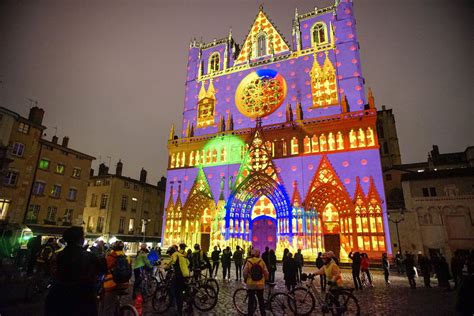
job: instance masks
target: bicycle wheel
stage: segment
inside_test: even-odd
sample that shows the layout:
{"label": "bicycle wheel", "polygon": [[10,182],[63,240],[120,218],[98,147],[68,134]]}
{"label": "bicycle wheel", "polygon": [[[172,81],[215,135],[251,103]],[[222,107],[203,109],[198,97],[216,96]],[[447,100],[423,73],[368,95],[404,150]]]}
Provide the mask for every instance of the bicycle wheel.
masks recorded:
{"label": "bicycle wheel", "polygon": [[[247,290],[244,288],[240,288],[236,290],[235,291],[233,295],[233,304],[235,308],[238,312],[239,314],[246,315],[251,314],[248,310],[248,304],[249,298]],[[253,307],[252,311],[255,309]]]}
{"label": "bicycle wheel", "polygon": [[295,300],[297,309],[297,314],[303,316],[310,315],[313,310],[315,309],[316,300],[314,296],[307,288],[301,287],[296,287],[291,293],[293,296]]}
{"label": "bicycle wheel", "polygon": [[196,288],[196,292],[194,293],[193,302],[194,306],[199,310],[204,312],[212,309],[216,306],[218,299],[217,293],[216,292],[213,287],[210,286],[206,284],[202,284],[204,285],[200,285]]}
{"label": "bicycle wheel", "polygon": [[135,307],[129,304],[128,304],[120,306],[118,312],[118,316],[139,316],[139,314]]}
{"label": "bicycle wheel", "polygon": [[359,306],[357,298],[351,293],[344,293],[340,295],[339,300],[339,301],[341,305],[341,310],[343,312],[337,315],[360,315],[360,306]]}
{"label": "bicycle wheel", "polygon": [[168,288],[164,286],[158,286],[152,299],[152,306],[153,308],[158,314],[162,314],[166,312],[171,306],[171,299],[168,290]]}
{"label": "bicycle wheel", "polygon": [[277,315],[297,315],[297,309],[294,298],[286,293],[274,293],[270,298],[269,304],[272,314]]}
{"label": "bicycle wheel", "polygon": [[206,279],[205,282],[205,284],[213,288],[218,296],[219,292],[219,285],[216,279]]}
{"label": "bicycle wheel", "polygon": [[159,283],[156,277],[150,277],[147,281],[145,285],[146,289],[146,297],[148,298],[152,297],[155,293]]}

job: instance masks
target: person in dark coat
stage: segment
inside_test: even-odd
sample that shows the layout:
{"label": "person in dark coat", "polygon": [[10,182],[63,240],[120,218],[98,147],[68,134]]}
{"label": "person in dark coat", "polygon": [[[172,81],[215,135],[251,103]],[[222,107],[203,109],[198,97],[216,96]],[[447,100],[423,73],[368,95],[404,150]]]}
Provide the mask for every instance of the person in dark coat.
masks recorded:
{"label": "person in dark coat", "polygon": [[352,269],[352,273],[354,284],[356,290],[358,289],[362,290],[362,285],[360,277],[361,257],[359,252],[357,252],[353,253],[352,250],[349,254],[349,257],[352,261],[352,266],[351,264]]}
{"label": "person in dark coat", "polygon": [[[322,257],[322,252],[319,252],[316,261],[316,266],[318,269],[319,271],[324,265],[324,261]],[[327,283],[325,274],[321,274],[320,277],[320,281],[321,291],[325,291]]]}
{"label": "person in dark coat", "polygon": [[261,257],[267,267],[269,266],[269,247],[267,247],[269,246],[265,247],[265,252],[262,253]]}
{"label": "person in dark coat", "polygon": [[449,281],[450,277],[449,266],[447,262],[445,257],[441,255],[439,259],[439,275],[438,279],[439,281],[439,286],[443,287],[447,292],[451,289]]}
{"label": "person in dark coat", "polygon": [[453,279],[455,284],[455,288],[458,288],[462,278],[462,272],[464,265],[465,261],[464,257],[460,251],[455,251],[453,258],[452,256],[451,265],[451,271]]}
{"label": "person in dark coat", "polygon": [[283,269],[285,284],[287,288],[288,291],[292,291],[295,287],[297,282],[297,270],[298,272],[297,264],[291,253],[288,253],[287,257],[284,263],[283,264]]}
{"label": "person in dark coat", "polygon": [[406,273],[409,283],[409,284],[412,289],[416,289],[415,274],[415,269],[414,271],[415,264],[414,257],[412,254],[408,253],[406,253],[405,262]]}
{"label": "person in dark coat", "polygon": [[298,271],[297,276],[297,280],[298,284],[301,280],[301,277],[302,271],[304,264],[304,258],[302,252],[301,254],[301,249],[298,249],[296,255],[295,253],[294,259],[295,259]]}
{"label": "person in dark coat", "polygon": [[[234,265],[235,263],[236,275],[236,281],[242,280],[242,272],[244,260],[243,259],[243,255],[244,253],[240,246],[238,246],[237,245],[236,250],[233,255]],[[229,279],[230,277],[230,272],[229,273]],[[230,271],[230,267],[229,270]]]}
{"label": "person in dark coat", "polygon": [[389,273],[390,268],[390,264],[389,260],[387,256],[387,253],[383,253],[382,256],[382,265],[384,273],[384,276],[386,284],[390,284],[389,278],[390,272]]}
{"label": "person in dark coat", "polygon": [[211,259],[213,263],[211,274],[211,277],[216,279],[218,270],[219,265],[221,250],[220,246],[216,246],[215,245],[214,250],[211,254]]}
{"label": "person in dark coat", "polygon": [[43,236],[39,235],[35,237],[30,239],[27,244],[27,247],[29,251],[29,258],[27,268],[27,275],[30,276],[33,274],[34,270],[37,260],[38,255],[41,249],[42,237]]}
{"label": "person in dark coat", "polygon": [[99,274],[105,274],[107,271],[107,266],[105,258],[100,258],[86,251],[82,248],[84,241],[84,232],[82,227],[70,227],[64,232],[63,237],[67,244],[64,250],[58,252],[51,261],[51,274],[53,278],[53,283],[45,302],[45,315],[49,316],[72,315],[70,316],[89,315],[94,316],[98,315],[96,284]]}
{"label": "person in dark coat", "polygon": [[421,253],[418,257],[418,262],[420,269],[421,273],[423,277],[425,287],[429,288],[431,287],[430,283],[431,271],[431,263],[428,257],[422,254]]}
{"label": "person in dark coat", "polygon": [[223,280],[229,279],[230,281],[230,272],[231,260],[232,254],[231,249],[228,245],[224,250],[221,257],[221,260],[223,272]]}
{"label": "person in dark coat", "polygon": [[272,248],[269,252],[269,263],[268,267],[270,275],[269,280],[270,283],[274,283],[275,281],[275,273],[277,269],[277,261],[276,257],[275,252]]}

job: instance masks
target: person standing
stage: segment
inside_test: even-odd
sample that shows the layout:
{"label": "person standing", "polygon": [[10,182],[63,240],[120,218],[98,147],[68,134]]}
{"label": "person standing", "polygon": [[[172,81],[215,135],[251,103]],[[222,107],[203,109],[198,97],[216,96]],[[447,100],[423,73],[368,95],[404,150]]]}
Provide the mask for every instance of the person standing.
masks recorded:
{"label": "person standing", "polygon": [[249,313],[255,305],[256,307],[255,296],[257,297],[260,313],[260,315],[264,316],[266,315],[264,298],[263,296],[264,292],[265,282],[269,277],[269,273],[267,268],[264,262],[260,257],[260,253],[258,249],[253,249],[251,253],[251,257],[247,260],[243,270],[243,274],[244,280],[247,286],[247,291],[249,299],[248,304],[249,315],[254,315]]}
{"label": "person standing", "polygon": [[27,248],[29,251],[29,258],[27,268],[27,275],[30,276],[33,274],[34,270],[38,257],[41,247],[42,237],[43,236],[39,235],[35,237],[30,239],[27,244]]}
{"label": "person standing", "polygon": [[224,250],[222,254],[221,260],[223,272],[223,279],[224,281],[230,279],[230,272],[231,260],[232,254],[231,249],[228,245]]}
{"label": "person standing", "polygon": [[445,291],[450,291],[451,289],[449,281],[450,277],[449,267],[445,257],[442,255],[440,255],[439,262],[440,267],[439,268],[439,276],[438,278],[439,282],[439,286],[445,288]]}
{"label": "person standing", "polygon": [[277,261],[276,257],[275,252],[272,248],[269,252],[269,265],[268,267],[270,275],[269,277],[269,281],[270,283],[274,283],[275,281],[275,273],[277,269]]}
{"label": "person standing", "polygon": [[352,270],[352,274],[354,285],[356,290],[358,289],[362,290],[362,285],[360,277],[361,259],[360,253],[358,252],[353,253],[352,250],[349,254],[349,258],[353,261],[351,266]]}
{"label": "person standing", "polygon": [[[324,261],[322,257],[322,252],[319,252],[316,261],[316,266],[319,270],[320,269],[324,266]],[[327,282],[326,281],[326,276],[325,274],[321,274],[320,277],[320,281],[321,291],[325,291]]]}
{"label": "person standing", "polygon": [[364,273],[365,273],[371,287],[373,287],[373,285],[369,268],[370,263],[369,260],[367,253],[362,253],[361,256],[361,272]]}
{"label": "person standing", "polygon": [[[243,252],[240,247],[241,246],[237,246],[236,250],[233,255],[234,262],[236,271],[236,281],[242,280],[242,276],[243,256]],[[230,277],[230,266],[229,268],[229,279]]]}
{"label": "person standing", "polygon": [[184,245],[184,249],[180,249],[180,251],[177,251],[177,246],[172,246],[167,250],[167,254],[172,258],[169,264],[173,268],[174,274],[173,272],[169,290],[171,299],[176,305],[177,310],[177,314],[181,316],[183,307],[183,293],[186,288],[185,278],[187,278],[190,276],[189,267],[189,261],[185,254],[186,244],[181,244],[179,245]]}
{"label": "person standing", "polygon": [[456,250],[453,257],[452,256],[451,265],[451,270],[453,279],[455,284],[455,288],[459,288],[458,287],[462,279],[462,273],[465,261],[464,257],[460,251]]}
{"label": "person standing", "polygon": [[132,274],[130,259],[125,255],[124,248],[124,243],[121,241],[116,241],[112,247],[112,251],[106,256],[107,268],[107,273],[106,273],[103,285],[104,289],[104,296],[101,314],[105,316],[114,314],[116,309],[117,295],[121,292],[128,290],[129,286],[129,281]]}
{"label": "person standing", "polygon": [[297,282],[298,267],[296,261],[291,253],[288,253],[287,258],[283,264],[283,271],[285,283],[286,287],[289,292],[294,290],[295,287]]}
{"label": "person standing", "polygon": [[321,256],[324,262],[323,268],[317,270],[315,273],[317,275],[325,274],[328,281],[328,285],[330,286],[329,291],[332,292],[334,291],[336,296],[339,288],[341,288],[343,284],[341,271],[336,261],[336,256],[332,251],[328,251]]}
{"label": "person standing", "polygon": [[398,274],[402,274],[403,272],[403,263],[402,254],[398,250],[396,254],[395,257],[395,261],[397,269]]}
{"label": "person standing", "polygon": [[141,246],[140,250],[138,251],[137,255],[133,264],[133,269],[135,281],[134,281],[132,297],[135,300],[140,289],[141,284],[142,280],[142,273],[144,269],[149,268],[147,269],[152,269],[152,266],[149,261],[147,255],[148,257],[148,250],[146,244],[142,243]]}
{"label": "person standing", "polygon": [[296,264],[297,270],[296,279],[298,283],[301,281],[302,267],[303,269],[304,263],[304,258],[301,252],[301,249],[298,249],[296,255],[295,253],[294,259]]}
{"label": "person standing", "polygon": [[51,262],[51,273],[53,281],[45,302],[45,316],[53,316],[68,315],[72,316],[87,315],[94,316],[98,315],[96,284],[99,274],[105,274],[107,271],[107,266],[105,258],[99,258],[83,249],[84,239],[84,231],[82,227],[73,226],[64,231],[63,237],[67,245],[62,251],[56,253]]}
{"label": "person standing", "polygon": [[217,274],[220,260],[221,249],[220,246],[214,246],[214,249],[212,253],[211,254],[211,259],[213,263],[211,274],[211,277],[217,278]]}
{"label": "person standing", "polygon": [[431,263],[428,257],[422,254],[420,254],[418,260],[418,262],[422,276],[423,276],[424,284],[425,288],[429,288],[431,287],[430,283],[431,271]]}
{"label": "person standing", "polygon": [[265,247],[265,253],[264,251],[261,257],[268,269],[269,265],[269,247],[267,247],[269,246]]}
{"label": "person standing", "polygon": [[416,289],[415,274],[414,268],[415,264],[413,255],[407,252],[405,256],[405,264],[406,274],[409,282],[410,288],[415,289]]}
{"label": "person standing", "polygon": [[382,256],[382,265],[384,273],[384,276],[385,282],[387,285],[390,284],[389,278],[389,274],[390,264],[389,260],[387,256],[387,253],[383,253]]}
{"label": "person standing", "polygon": [[193,276],[198,280],[201,276],[201,271],[204,269],[210,269],[210,263],[208,258],[206,254],[202,249],[201,251],[200,245],[196,243],[194,246],[194,250],[192,254],[192,258],[191,262],[193,270]]}

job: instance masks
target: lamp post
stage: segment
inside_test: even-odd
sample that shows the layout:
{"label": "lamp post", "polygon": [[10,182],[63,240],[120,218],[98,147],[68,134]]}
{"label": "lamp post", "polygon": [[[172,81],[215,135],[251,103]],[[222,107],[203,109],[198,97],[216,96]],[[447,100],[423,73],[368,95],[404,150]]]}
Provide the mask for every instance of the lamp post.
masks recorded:
{"label": "lamp post", "polygon": [[142,223],[143,240],[143,243],[145,243],[146,235],[146,225],[152,220],[148,218],[146,219],[141,219]]}
{"label": "lamp post", "polygon": [[402,209],[400,209],[400,217],[394,218],[392,217],[390,213],[387,214],[388,220],[395,224],[396,228],[398,242],[398,246],[400,254],[401,255],[402,255],[402,251],[399,234],[399,230],[398,226],[403,220],[404,222],[404,210]]}

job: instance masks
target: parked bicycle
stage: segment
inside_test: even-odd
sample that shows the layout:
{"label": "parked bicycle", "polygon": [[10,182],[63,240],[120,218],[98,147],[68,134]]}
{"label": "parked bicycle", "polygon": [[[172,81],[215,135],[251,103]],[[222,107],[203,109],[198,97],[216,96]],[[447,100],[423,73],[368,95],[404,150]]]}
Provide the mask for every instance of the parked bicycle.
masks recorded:
{"label": "parked bicycle", "polygon": [[[266,296],[264,293],[264,302],[266,310],[270,310],[272,314],[277,315],[297,315],[296,310],[295,299],[290,295],[286,293],[281,292],[273,293],[273,290],[276,284],[277,283],[267,283]],[[254,301],[252,301],[256,304],[252,304],[249,309],[249,297],[247,289],[244,287],[236,290],[233,295],[233,304],[236,310],[242,315],[253,315],[257,308],[258,303],[256,297]]]}
{"label": "parked bicycle", "polygon": [[[308,274],[302,273],[301,280],[305,282],[304,286],[295,288],[292,292],[297,308],[295,311],[301,316],[309,315],[314,311],[322,313],[323,315],[327,314],[338,315],[360,315],[360,307],[357,299],[352,293],[354,289],[350,288],[344,288],[333,290],[329,290],[326,294],[324,298],[323,297],[314,284],[315,274]],[[329,281],[327,285],[331,285]]]}
{"label": "parked bicycle", "polygon": [[129,293],[125,291],[122,291],[117,294],[116,309],[114,315],[115,316],[139,316],[138,312],[134,306],[130,304],[122,304],[122,301],[123,297],[129,295]]}

